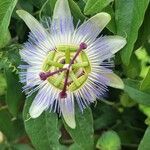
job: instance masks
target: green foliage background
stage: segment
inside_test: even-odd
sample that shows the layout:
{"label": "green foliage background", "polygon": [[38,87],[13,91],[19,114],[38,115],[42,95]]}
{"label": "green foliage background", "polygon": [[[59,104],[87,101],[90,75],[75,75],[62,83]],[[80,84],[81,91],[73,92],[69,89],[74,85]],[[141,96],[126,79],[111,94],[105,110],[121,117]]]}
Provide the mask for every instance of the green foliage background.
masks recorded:
{"label": "green foliage background", "polygon": [[22,85],[19,83],[18,72],[18,66],[20,62],[19,50],[22,48],[22,43],[26,41],[29,30],[21,19],[17,16],[16,11],[18,9],[24,9],[29,12],[39,20],[46,16],[52,16],[53,11],[56,0],[0,0],[0,150],[77,150],[92,150],[96,149],[105,150],[150,150],[150,81],[150,7],[149,0],[69,0],[69,3],[75,24],[79,20],[83,21],[99,12],[103,11],[107,12],[111,15],[112,19],[102,34],[108,34],[106,35],[116,34],[127,38],[127,45],[115,56],[115,66],[114,71],[122,78],[125,84],[124,90],[110,89],[106,99],[98,102],[85,110],[82,115],[76,107],[76,116],[77,126],[74,130],[69,128],[56,114],[45,112],[37,119],[31,119],[28,113],[29,108],[34,96],[30,97],[27,101],[21,90]]}

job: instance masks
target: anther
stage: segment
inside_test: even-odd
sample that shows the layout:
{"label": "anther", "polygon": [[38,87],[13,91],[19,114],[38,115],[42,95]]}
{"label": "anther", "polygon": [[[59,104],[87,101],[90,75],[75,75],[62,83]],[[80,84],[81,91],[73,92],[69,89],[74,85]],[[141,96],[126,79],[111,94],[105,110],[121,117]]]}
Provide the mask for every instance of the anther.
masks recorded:
{"label": "anther", "polygon": [[86,49],[87,48],[87,44],[83,42],[80,44],[80,49]]}
{"label": "anther", "polygon": [[67,97],[67,93],[65,91],[61,91],[59,94],[60,98],[62,99]]}
{"label": "anther", "polygon": [[79,47],[79,48],[76,53],[72,60],[71,61],[69,65],[69,69],[71,66],[74,62],[82,50],[87,48],[87,44],[83,42],[82,42]]}
{"label": "anther", "polygon": [[62,90],[59,94],[60,98],[66,98],[67,96],[67,92],[66,94],[68,82],[69,72],[71,70],[67,70],[65,79],[64,84],[64,86]]}
{"label": "anther", "polygon": [[47,78],[47,77],[46,73],[42,72],[39,74],[41,80],[45,81]]}
{"label": "anther", "polygon": [[57,70],[53,72],[41,72],[39,75],[41,80],[45,81],[48,77],[52,76],[61,72],[67,70],[67,68],[64,68]]}

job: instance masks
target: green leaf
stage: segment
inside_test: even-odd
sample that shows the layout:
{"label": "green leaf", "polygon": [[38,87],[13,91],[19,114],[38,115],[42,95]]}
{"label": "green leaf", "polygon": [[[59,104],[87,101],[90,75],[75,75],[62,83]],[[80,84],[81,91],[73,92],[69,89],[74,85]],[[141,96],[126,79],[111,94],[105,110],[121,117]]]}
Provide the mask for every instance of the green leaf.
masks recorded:
{"label": "green leaf", "polygon": [[[145,78],[149,70],[149,65],[147,64],[150,64],[150,57],[147,52],[145,48],[141,47],[139,49],[135,51],[135,56],[136,54],[137,58],[141,63],[140,62],[141,68],[140,66],[141,70],[141,71],[139,75],[137,76],[141,76],[139,77]],[[137,67],[136,65],[135,67]]]}
{"label": "green leaf", "polygon": [[111,126],[117,122],[118,117],[118,113],[113,107],[108,105],[104,105],[100,103],[101,104],[97,104],[97,106],[94,111],[95,114],[96,112],[96,115],[94,121],[94,128],[95,130],[99,130],[105,128],[107,128]]}
{"label": "green leaf", "polygon": [[5,94],[6,92],[7,85],[6,80],[3,73],[0,73],[0,96]]}
{"label": "green leaf", "polygon": [[21,105],[19,105],[21,102],[22,93],[21,88],[21,84],[19,82],[18,76],[10,71],[9,69],[5,69],[5,73],[7,85],[6,101],[6,102],[8,106],[9,111],[15,116],[16,116],[19,110],[19,106]]}
{"label": "green leaf", "polygon": [[39,117],[35,119],[30,118],[29,113],[29,108],[33,100],[33,97],[29,97],[31,98],[27,99],[25,103],[23,116],[24,120],[25,128],[28,135],[31,140],[32,143],[36,149],[37,150],[49,150],[47,149],[54,150],[59,150],[60,146],[59,141],[60,136],[60,132],[58,126],[58,119],[57,114],[51,113],[49,111],[43,112],[43,114]]}
{"label": "green leaf", "polygon": [[24,144],[14,144],[16,145],[13,144],[12,148],[13,146],[13,150],[32,150],[34,149],[29,146],[30,145]]}
{"label": "green leaf", "polygon": [[135,54],[134,53],[131,57],[131,58],[130,62],[128,66],[124,65],[123,66],[124,73],[125,73],[128,78],[130,78],[134,79],[138,77],[139,77],[139,75],[141,71],[141,63],[139,59],[137,58]]}
{"label": "green leaf", "polygon": [[43,6],[42,5],[48,0],[35,0],[37,1],[33,0],[28,0],[31,4],[39,9]]}
{"label": "green leaf", "polygon": [[113,0],[88,0],[84,9],[84,13],[87,15],[92,15],[102,11],[105,7],[109,5]]}
{"label": "green leaf", "polygon": [[137,39],[138,33],[138,31],[143,21],[145,12],[148,6],[149,0],[116,0],[115,3],[116,14],[115,12],[116,18],[117,34],[122,36],[127,37],[127,44],[123,49],[121,52],[121,57],[124,64],[127,65],[129,64],[131,55],[134,47],[134,45]]}
{"label": "green leaf", "polygon": [[10,34],[8,30],[8,26],[9,26],[12,13],[15,6],[16,6],[17,0],[0,0],[0,34],[1,32],[0,41],[0,48],[4,47],[9,41],[10,39]]}
{"label": "green leaf", "polygon": [[41,16],[42,12],[44,15],[42,16],[49,16],[50,17],[51,16],[52,17],[53,12],[55,4],[57,0],[45,0],[45,1],[41,7],[39,15],[40,19],[43,18]]}
{"label": "green leaf", "polygon": [[150,117],[150,107],[145,105],[141,105],[140,103],[139,108],[149,119]]}
{"label": "green leaf", "polygon": [[146,76],[142,82],[140,88],[142,91],[149,91],[150,89],[150,67],[149,70]]}
{"label": "green leaf", "polygon": [[136,48],[142,47],[141,46],[141,45],[146,47],[146,45],[147,45],[150,38],[150,27],[149,29],[150,23],[150,18],[149,20],[150,12],[150,5],[149,3],[148,9],[146,11],[143,23],[139,31],[138,38],[138,40],[136,42]]}
{"label": "green leaf", "polygon": [[23,134],[24,134],[24,130],[21,129],[23,129],[22,122],[19,120],[13,120],[12,116],[11,115],[6,108],[4,109],[5,108],[0,108],[0,131],[2,131],[6,137],[7,137],[8,141],[13,140],[15,140]]}
{"label": "green leaf", "polygon": [[88,0],[82,0],[86,3],[87,3]]}
{"label": "green leaf", "polygon": [[73,16],[76,22],[80,21],[78,20],[84,21],[85,17],[81,11],[79,7],[76,3],[76,2],[73,1],[75,0],[67,0],[69,1],[69,5],[70,7],[71,13]]}
{"label": "green leaf", "polygon": [[144,136],[139,145],[138,150],[149,150],[150,148],[150,141],[149,143],[150,137],[150,127],[148,127],[144,135]]}
{"label": "green leaf", "polygon": [[129,108],[134,106],[135,104],[136,106],[136,102],[131,99],[128,95],[129,94],[123,93],[120,97],[120,102],[123,107],[128,107]]}
{"label": "green leaf", "polygon": [[[28,11],[30,13],[34,12],[33,11],[33,5],[27,1],[21,0],[19,0],[17,5],[19,5],[21,9]],[[18,14],[15,14],[15,18],[16,16]]]}
{"label": "green leaf", "polygon": [[69,150],[84,150],[84,149],[75,143],[76,144],[72,144],[69,148]]}
{"label": "green leaf", "polygon": [[140,91],[139,88],[138,84],[140,83],[136,82],[132,81],[134,80],[126,80],[125,82],[125,86],[124,91],[135,101],[140,104],[141,104],[145,105],[150,106],[150,94]]}
{"label": "green leaf", "polygon": [[[0,48],[2,48],[6,46],[9,42],[11,40],[11,36],[9,30],[7,29],[6,33],[3,34],[3,36],[0,36]],[[1,28],[0,26],[0,30],[1,32]]]}
{"label": "green leaf", "polygon": [[106,12],[111,15],[111,19],[107,26],[106,26],[112,33],[116,34],[116,27],[115,18],[115,14],[113,8],[113,6],[108,5],[107,7],[102,10],[105,12]]}
{"label": "green leaf", "polygon": [[76,128],[74,129],[69,128],[64,122],[66,130],[68,131],[72,138],[78,146],[79,146],[84,150],[92,150],[93,148],[94,143],[93,134],[94,133],[93,128],[93,120],[92,113],[90,108],[88,108],[84,110],[83,115],[80,110],[76,109]]}

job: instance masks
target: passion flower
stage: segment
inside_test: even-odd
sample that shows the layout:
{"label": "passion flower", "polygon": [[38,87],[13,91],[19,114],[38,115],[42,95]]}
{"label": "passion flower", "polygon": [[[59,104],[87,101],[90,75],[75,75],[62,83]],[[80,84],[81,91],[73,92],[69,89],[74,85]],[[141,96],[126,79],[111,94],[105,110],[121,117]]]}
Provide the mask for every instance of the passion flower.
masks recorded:
{"label": "passion flower", "polygon": [[82,24],[74,28],[73,21],[68,3],[68,0],[57,0],[54,10],[53,18],[49,21],[47,21],[47,26],[45,29],[34,17],[24,10],[18,10],[17,13],[25,22],[31,31],[30,33],[28,42],[24,44],[24,48],[20,52],[21,58],[26,63],[20,66],[21,70],[20,75],[21,82],[25,84],[23,88],[28,97],[38,90],[38,92],[30,108],[29,113],[32,118],[39,117],[44,110],[48,110],[61,113],[65,121],[71,128],[75,128],[75,113],[74,106],[76,101],[82,111],[91,103],[94,102],[97,98],[102,97],[107,90],[107,86],[111,86],[119,88],[123,88],[123,83],[119,77],[113,73],[111,69],[112,63],[110,60],[114,54],[118,51],[126,44],[126,40],[122,37],[118,36],[99,36],[100,33],[110,20],[111,18],[109,14],[102,12],[97,14]]}

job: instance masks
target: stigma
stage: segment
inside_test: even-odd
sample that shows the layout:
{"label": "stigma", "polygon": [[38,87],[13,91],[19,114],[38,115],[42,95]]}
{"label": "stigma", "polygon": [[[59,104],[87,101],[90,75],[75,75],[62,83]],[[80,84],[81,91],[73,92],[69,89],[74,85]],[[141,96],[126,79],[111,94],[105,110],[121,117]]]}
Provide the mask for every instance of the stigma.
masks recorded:
{"label": "stigma", "polygon": [[[87,78],[87,74],[83,74],[80,76],[79,77],[79,72],[84,72],[88,73],[90,71],[89,67],[90,69],[88,58],[83,50],[87,49],[87,44],[83,42],[78,45],[79,46],[62,45],[58,46],[57,50],[53,52],[50,52],[43,66],[44,66],[43,69],[44,71],[39,74],[40,79],[44,81],[48,79],[48,83],[49,82],[55,86],[56,88],[60,89],[59,97],[62,99],[68,98],[67,97],[67,91],[73,91],[81,87],[86,80]],[[51,67],[52,69],[54,71],[51,71]],[[48,78],[51,77],[53,78]],[[79,56],[80,54],[80,58]]]}

